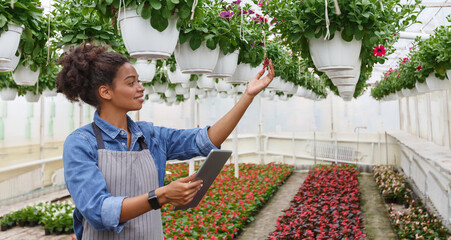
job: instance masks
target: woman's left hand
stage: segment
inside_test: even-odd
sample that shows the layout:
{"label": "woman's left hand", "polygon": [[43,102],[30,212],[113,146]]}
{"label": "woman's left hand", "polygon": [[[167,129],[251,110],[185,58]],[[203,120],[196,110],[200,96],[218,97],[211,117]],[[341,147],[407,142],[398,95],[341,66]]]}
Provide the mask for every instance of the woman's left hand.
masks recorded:
{"label": "woman's left hand", "polygon": [[272,60],[269,60],[269,69],[267,75],[262,78],[261,79],[262,76],[265,72],[265,67],[263,67],[255,77],[248,83],[246,91],[247,94],[253,97],[255,96],[261,91],[268,86],[273,79],[275,74],[273,65]]}

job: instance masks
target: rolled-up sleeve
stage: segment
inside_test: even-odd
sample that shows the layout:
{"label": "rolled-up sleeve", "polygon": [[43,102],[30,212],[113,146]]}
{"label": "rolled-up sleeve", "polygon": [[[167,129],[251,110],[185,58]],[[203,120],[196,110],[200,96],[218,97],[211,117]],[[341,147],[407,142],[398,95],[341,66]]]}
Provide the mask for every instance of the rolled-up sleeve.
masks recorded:
{"label": "rolled-up sleeve", "polygon": [[208,155],[211,150],[214,149],[218,149],[211,141],[208,135],[208,130],[210,127],[211,126],[207,126],[199,131],[197,134],[196,139],[196,143],[199,149],[204,156]]}
{"label": "rolled-up sleeve", "polygon": [[[98,231],[107,230],[119,233],[124,227],[126,223],[119,223],[122,205],[122,203],[126,196],[113,196],[108,192],[105,180],[102,173],[97,165],[97,152],[95,143],[91,142],[84,134],[71,133],[67,138],[64,144],[63,155],[64,171],[66,186],[71,196],[75,203],[77,209],[88,223]],[[74,219],[74,224],[83,224],[78,220]]]}

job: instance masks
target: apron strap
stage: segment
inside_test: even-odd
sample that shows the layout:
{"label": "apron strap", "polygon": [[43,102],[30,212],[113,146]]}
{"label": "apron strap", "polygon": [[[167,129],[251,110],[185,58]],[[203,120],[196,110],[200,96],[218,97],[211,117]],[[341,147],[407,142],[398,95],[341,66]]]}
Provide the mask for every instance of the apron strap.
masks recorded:
{"label": "apron strap", "polygon": [[92,122],[92,127],[94,131],[96,138],[98,146],[98,149],[105,149],[105,148],[100,128],[94,123],[96,122]]}
{"label": "apron strap", "polygon": [[139,150],[143,150],[148,149],[148,145],[145,143],[144,138],[143,136],[142,136],[138,138],[138,142],[139,142],[141,149]]}

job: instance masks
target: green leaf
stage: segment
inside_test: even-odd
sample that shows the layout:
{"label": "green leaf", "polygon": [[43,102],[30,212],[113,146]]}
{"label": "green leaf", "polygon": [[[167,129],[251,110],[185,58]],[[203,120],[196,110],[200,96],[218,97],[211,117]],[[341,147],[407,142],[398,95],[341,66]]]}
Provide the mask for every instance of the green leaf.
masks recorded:
{"label": "green leaf", "polygon": [[190,46],[193,51],[199,48],[202,42],[201,38],[199,38],[201,37],[197,35],[193,37],[192,36],[189,42]]}
{"label": "green leaf", "polygon": [[357,41],[362,40],[364,35],[364,31],[358,30],[356,30],[355,33],[355,38]]}
{"label": "green leaf", "polygon": [[217,44],[214,40],[215,39],[208,39],[206,42],[206,46],[210,49],[212,50],[215,49]]}
{"label": "green leaf", "polygon": [[96,25],[97,26],[92,26],[92,29],[99,31],[102,29],[102,26]]}
{"label": "green leaf", "polygon": [[81,33],[79,34],[77,34],[76,38],[82,40],[84,40],[90,38],[86,35]]}
{"label": "green leaf", "polygon": [[171,2],[175,4],[179,4],[180,3],[179,0],[171,0]]}
{"label": "green leaf", "polygon": [[191,9],[185,5],[184,5],[180,8],[179,13],[180,18],[185,19],[189,17],[191,13]]}
{"label": "green leaf", "polygon": [[67,42],[69,42],[73,39],[74,35],[70,34],[68,35],[63,36],[62,41]]}
{"label": "green leaf", "polygon": [[153,9],[158,10],[160,10],[162,6],[161,2],[158,0],[150,0],[150,3]]}
{"label": "green leaf", "polygon": [[143,8],[141,15],[144,19],[149,19],[151,17],[152,9],[151,7],[147,7]]}
{"label": "green leaf", "polygon": [[160,15],[159,11],[155,10],[152,11],[152,16],[153,16],[150,20],[151,26],[160,32],[164,31],[168,26],[169,23],[168,20]]}

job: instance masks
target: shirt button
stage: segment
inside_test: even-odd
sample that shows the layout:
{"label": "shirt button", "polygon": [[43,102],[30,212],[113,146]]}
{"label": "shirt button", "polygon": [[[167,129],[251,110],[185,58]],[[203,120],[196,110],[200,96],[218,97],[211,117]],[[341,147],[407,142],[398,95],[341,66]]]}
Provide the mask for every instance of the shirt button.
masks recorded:
{"label": "shirt button", "polygon": [[125,146],[125,143],[122,143],[123,146]]}
{"label": "shirt button", "polygon": [[121,131],[121,134],[124,135],[125,133],[125,131]]}

